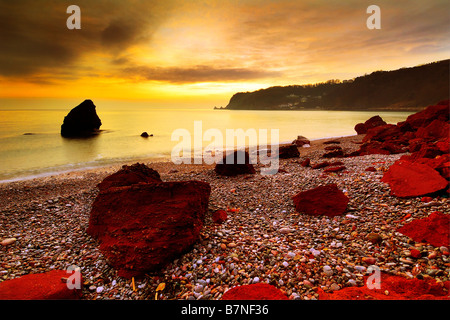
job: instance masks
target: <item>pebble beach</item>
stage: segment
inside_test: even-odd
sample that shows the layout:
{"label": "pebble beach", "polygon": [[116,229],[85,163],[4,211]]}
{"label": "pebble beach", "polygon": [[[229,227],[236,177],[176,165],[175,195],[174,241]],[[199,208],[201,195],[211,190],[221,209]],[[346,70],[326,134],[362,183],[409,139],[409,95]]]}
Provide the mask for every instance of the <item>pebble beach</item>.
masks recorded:
{"label": "pebble beach", "polygon": [[[423,202],[420,197],[404,199],[391,196],[389,187],[380,181],[384,172],[403,154],[387,155],[375,155],[330,159],[342,161],[347,169],[332,173],[300,165],[304,159],[310,158],[312,164],[324,161],[322,157],[327,140],[336,140],[346,153],[357,150],[364,135],[311,141],[311,147],[299,147],[300,158],[281,159],[278,174],[262,175],[257,171],[262,167],[256,164],[257,174],[226,177],[216,175],[213,165],[176,165],[170,162],[144,163],[160,173],[162,181],[198,180],[208,182],[212,189],[205,223],[199,239],[192,249],[159,271],[138,279],[123,279],[107,262],[98,248],[98,243],[85,232],[88,227],[91,206],[98,192],[97,186],[104,178],[120,169],[121,165],[0,184],[0,240],[14,238],[10,243],[0,246],[0,282],[29,274],[67,268],[72,265],[80,267],[83,278],[83,300],[219,300],[225,292],[235,286],[256,283],[269,283],[280,289],[292,300],[318,300],[317,288],[330,292],[352,286],[363,286],[370,265],[378,266],[382,272],[412,278],[432,278],[439,282],[449,281],[450,260],[447,247],[434,247],[426,243],[418,243],[395,231],[412,220],[426,217],[433,211],[450,214],[450,200],[444,197],[437,197],[428,202]],[[309,216],[296,212],[292,198],[298,192],[334,182],[350,199],[346,212],[337,217]],[[222,224],[213,223],[211,213],[219,209],[226,210],[229,218]],[[374,167],[376,171],[365,171],[369,167]],[[419,258],[411,250],[420,252]]]}

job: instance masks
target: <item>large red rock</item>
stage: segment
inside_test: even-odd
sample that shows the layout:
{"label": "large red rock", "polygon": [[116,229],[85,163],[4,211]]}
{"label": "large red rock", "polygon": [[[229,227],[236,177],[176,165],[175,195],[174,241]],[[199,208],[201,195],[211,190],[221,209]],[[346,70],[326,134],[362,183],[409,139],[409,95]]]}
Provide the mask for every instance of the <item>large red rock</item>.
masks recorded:
{"label": "large red rock", "polygon": [[111,175],[105,178],[98,186],[99,190],[104,190],[113,187],[128,186],[133,184],[142,183],[162,182],[159,173],[155,170],[154,170],[143,164],[137,163],[130,166],[124,165],[122,169]]}
{"label": "large red rock", "polygon": [[400,129],[395,125],[391,124],[387,124],[381,126],[375,127],[368,130],[366,135],[363,139],[362,141],[364,142],[371,141],[380,141],[382,142],[388,140],[396,139],[401,138],[403,134]]}
{"label": "large red rock", "polygon": [[[325,292],[320,288],[318,288],[319,300],[449,300],[449,291],[433,279],[428,279],[420,280],[416,278],[410,279],[401,276],[385,274],[380,272],[381,278],[379,283],[381,288],[370,288],[366,285],[359,287],[348,287],[329,293]],[[367,275],[364,279],[364,283],[372,281]]]}
{"label": "large red rock", "polygon": [[346,210],[349,200],[347,196],[340,190],[338,188],[336,184],[330,184],[305,191],[299,193],[292,198],[297,211],[303,213],[310,215],[318,215],[335,216],[343,214]]}
{"label": "large red rock", "polygon": [[232,153],[224,155],[223,159],[218,163],[216,164],[215,168],[215,172],[220,175],[227,176],[234,176],[242,174],[255,174],[256,172],[254,168],[249,155],[248,152],[239,150]]}
{"label": "large red rock", "polygon": [[129,186],[111,188],[101,191],[93,203],[89,224],[87,232],[100,241],[100,249],[111,265],[118,270],[118,275],[124,277],[139,276],[162,267],[189,249],[198,240],[199,234],[203,226],[211,189],[209,184],[201,181],[185,181],[181,182],[167,182],[140,184],[136,184]]}
{"label": "large red rock", "polygon": [[378,115],[376,115],[367,120],[363,123],[360,123],[355,126],[355,130],[357,133],[358,134],[366,134],[369,129],[388,124]]}
{"label": "large red rock", "polygon": [[[73,271],[71,273],[64,270],[53,270],[45,273],[33,274],[26,275],[10,280],[0,282],[0,300],[55,300],[78,299],[82,297],[82,286],[83,282],[81,273]],[[70,284],[73,286],[69,289]],[[68,285],[67,281],[69,281],[69,287]]]}
{"label": "large red rock", "polygon": [[381,181],[390,185],[392,195],[399,197],[412,197],[424,195],[436,192],[442,190],[447,187],[448,181],[441,176],[438,172],[427,165],[403,160],[399,160],[389,167],[389,169],[385,172]]}
{"label": "large red rock", "polygon": [[266,283],[257,283],[255,284],[245,285],[239,286],[232,288],[223,294],[221,300],[288,300],[288,297],[282,292],[274,286]]}
{"label": "large red rock", "polygon": [[448,122],[449,120],[450,109],[449,106],[449,100],[444,101],[440,101],[437,105],[429,106],[423,110],[407,117],[406,123],[412,128],[416,130],[421,127],[425,127],[435,120],[439,120],[441,121]]}
{"label": "large red rock", "polygon": [[442,139],[448,139],[450,132],[450,125],[448,121],[443,121],[438,119],[434,119],[431,123],[424,127],[419,127],[416,132],[416,138],[421,138],[421,139],[434,141]]}
{"label": "large red rock", "polygon": [[436,247],[444,246],[449,247],[450,241],[450,215],[439,212],[432,212],[428,217],[414,220],[397,229],[397,232],[404,234],[412,239],[417,242],[423,242],[428,243]]}

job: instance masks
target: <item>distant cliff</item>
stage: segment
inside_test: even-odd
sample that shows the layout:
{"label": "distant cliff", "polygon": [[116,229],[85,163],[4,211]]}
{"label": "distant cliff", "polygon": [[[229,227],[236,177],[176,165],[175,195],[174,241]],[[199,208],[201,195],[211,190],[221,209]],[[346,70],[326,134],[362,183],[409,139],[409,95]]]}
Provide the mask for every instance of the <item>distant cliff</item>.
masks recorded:
{"label": "distant cliff", "polygon": [[350,80],[332,80],[322,83],[307,85],[277,86],[252,92],[236,93],[231,99],[225,109],[244,110],[333,110],[417,110],[442,100],[449,99],[450,84],[449,79],[449,71],[450,59],[409,68],[404,68],[392,71],[376,71],[368,75],[361,76]]}

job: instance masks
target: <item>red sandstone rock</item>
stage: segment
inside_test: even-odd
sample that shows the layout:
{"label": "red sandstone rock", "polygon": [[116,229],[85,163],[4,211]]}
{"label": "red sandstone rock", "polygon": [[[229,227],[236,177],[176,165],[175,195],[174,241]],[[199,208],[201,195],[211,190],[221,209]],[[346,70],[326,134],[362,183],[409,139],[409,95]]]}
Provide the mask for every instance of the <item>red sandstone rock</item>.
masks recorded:
{"label": "red sandstone rock", "polygon": [[128,277],[141,275],[146,272],[158,269],[189,249],[197,240],[203,225],[211,189],[208,183],[197,181],[187,181],[183,182],[165,182],[146,184],[138,184],[117,188],[111,188],[101,191],[93,203],[89,224],[88,233],[98,239],[100,243],[100,249],[111,265],[119,271],[119,276]]}
{"label": "red sandstone rock", "polygon": [[216,164],[215,168],[215,172],[220,175],[227,176],[233,176],[241,174],[255,174],[256,172],[252,164],[251,163],[250,158],[248,153],[243,151],[235,151],[235,152],[224,156],[220,162]]}
{"label": "red sandstone rock", "polygon": [[434,120],[429,124],[425,127],[419,127],[416,132],[416,138],[420,138],[426,140],[431,140],[433,141],[441,139],[445,139],[449,137],[450,129],[450,125],[448,121],[442,121],[438,119]]}
{"label": "red sandstone rock", "polygon": [[228,217],[226,211],[224,210],[216,210],[212,215],[213,222],[216,223],[220,224],[226,221]]}
{"label": "red sandstone rock", "polygon": [[396,125],[391,124],[387,124],[377,127],[376,127],[369,129],[366,135],[363,139],[362,141],[364,142],[373,141],[380,141],[382,142],[387,140],[388,139],[392,140],[398,138],[402,136],[402,132],[401,131]]}
{"label": "red sandstone rock", "polygon": [[333,158],[340,157],[344,157],[344,153],[342,149],[343,148],[338,148],[340,149],[335,149],[331,151],[324,153],[322,157],[327,158]]}
{"label": "red sandstone rock", "polygon": [[449,122],[449,115],[450,111],[449,106],[449,100],[445,100],[447,101],[442,101],[437,104],[433,106],[429,106],[423,110],[407,117],[406,123],[412,128],[416,130],[420,127],[425,127],[435,120],[445,121]]}
{"label": "red sandstone rock", "polygon": [[331,164],[327,161],[324,161],[322,162],[312,166],[312,169],[318,169],[326,167],[330,165]]}
{"label": "red sandstone rock", "polygon": [[364,170],[367,171],[372,172],[376,172],[377,171],[376,168],[371,166],[372,167],[368,167]]}
{"label": "red sandstone rock", "polygon": [[294,143],[297,147],[301,147],[306,144],[310,144],[310,140],[303,136],[298,136],[297,139],[292,142],[293,145]]}
{"label": "red sandstone rock", "polygon": [[355,130],[357,133],[358,134],[363,134],[367,133],[368,130],[372,128],[384,125],[386,125],[386,123],[381,117],[377,115],[372,117],[363,123],[360,123],[355,126]]}
{"label": "red sandstone rock", "polygon": [[289,145],[280,146],[278,152],[278,156],[280,159],[297,158],[300,156],[297,145],[293,144]]}
{"label": "red sandstone rock", "polygon": [[450,237],[450,215],[439,212],[432,212],[428,217],[414,220],[403,226],[396,231],[399,232],[409,237],[417,242],[425,242],[437,247],[444,246],[449,247]]}
{"label": "red sandstone rock", "polygon": [[392,164],[381,180],[389,185],[391,189],[391,194],[398,197],[414,197],[428,194],[442,190],[447,187],[448,183],[437,171],[426,165],[403,160],[399,160]]}
{"label": "red sandstone rock", "polygon": [[223,294],[221,300],[288,300],[288,297],[282,292],[274,286],[266,283],[257,283],[255,284],[245,285],[239,286],[232,288]]}
{"label": "red sandstone rock", "polygon": [[[0,283],[0,300],[54,300],[77,299],[81,298],[82,292],[82,286],[83,282],[81,273],[69,272],[69,273],[64,270],[55,270],[44,273],[26,275],[10,280],[4,281]],[[73,289],[69,289],[67,281],[69,281],[69,285],[73,285]],[[75,279],[79,276],[78,280]]]}
{"label": "red sandstone rock", "polygon": [[310,165],[310,158],[307,158],[300,164],[304,167],[309,167]]}
{"label": "red sandstone rock", "polygon": [[105,178],[97,187],[101,190],[105,190],[111,187],[115,187],[128,186],[134,184],[141,183],[162,182],[159,173],[143,164],[137,163],[130,166],[124,165],[122,169],[111,175]]}
{"label": "red sandstone rock", "polygon": [[324,172],[338,172],[346,169],[346,167],[344,166],[339,166],[335,167],[331,167],[324,169]]}
{"label": "red sandstone rock", "polygon": [[[318,288],[319,300],[449,300],[449,295],[448,290],[438,283],[433,279],[420,280],[416,278],[408,279],[401,276],[390,275],[381,272],[380,289],[374,288],[370,289],[367,285],[360,287],[348,287],[329,293],[324,292],[321,288]],[[364,283],[366,284],[372,280],[368,276],[364,278]]]}
{"label": "red sandstone rock", "polygon": [[365,123],[358,123],[354,128],[358,135],[367,133],[367,129],[365,125],[363,124]]}
{"label": "red sandstone rock", "polygon": [[341,190],[339,190],[336,184],[330,184],[328,185],[319,187],[305,191],[299,193],[292,198],[297,211],[310,215],[318,215],[335,216],[343,214],[346,210],[349,199]]}

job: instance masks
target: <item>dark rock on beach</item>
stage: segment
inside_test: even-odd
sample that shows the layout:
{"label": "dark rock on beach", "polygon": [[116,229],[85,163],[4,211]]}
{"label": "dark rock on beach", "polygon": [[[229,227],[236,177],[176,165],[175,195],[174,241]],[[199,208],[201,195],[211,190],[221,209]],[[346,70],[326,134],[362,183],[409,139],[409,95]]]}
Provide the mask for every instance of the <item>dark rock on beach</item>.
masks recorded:
{"label": "dark rock on beach", "polygon": [[297,145],[293,144],[289,145],[279,146],[278,154],[280,159],[297,158],[300,156],[300,152],[298,150]]}
{"label": "dark rock on beach", "polygon": [[220,175],[227,176],[234,176],[242,174],[255,174],[256,172],[253,165],[250,160],[251,160],[248,152],[238,150],[232,153],[224,155],[223,159],[218,163],[216,164],[215,168],[215,172]]}
{"label": "dark rock on beach", "polygon": [[76,107],[72,109],[64,119],[64,121],[61,127],[61,135],[64,137],[87,137],[98,133],[98,129],[99,130],[102,123],[99,117],[96,112],[96,107],[91,100],[86,100]]}

